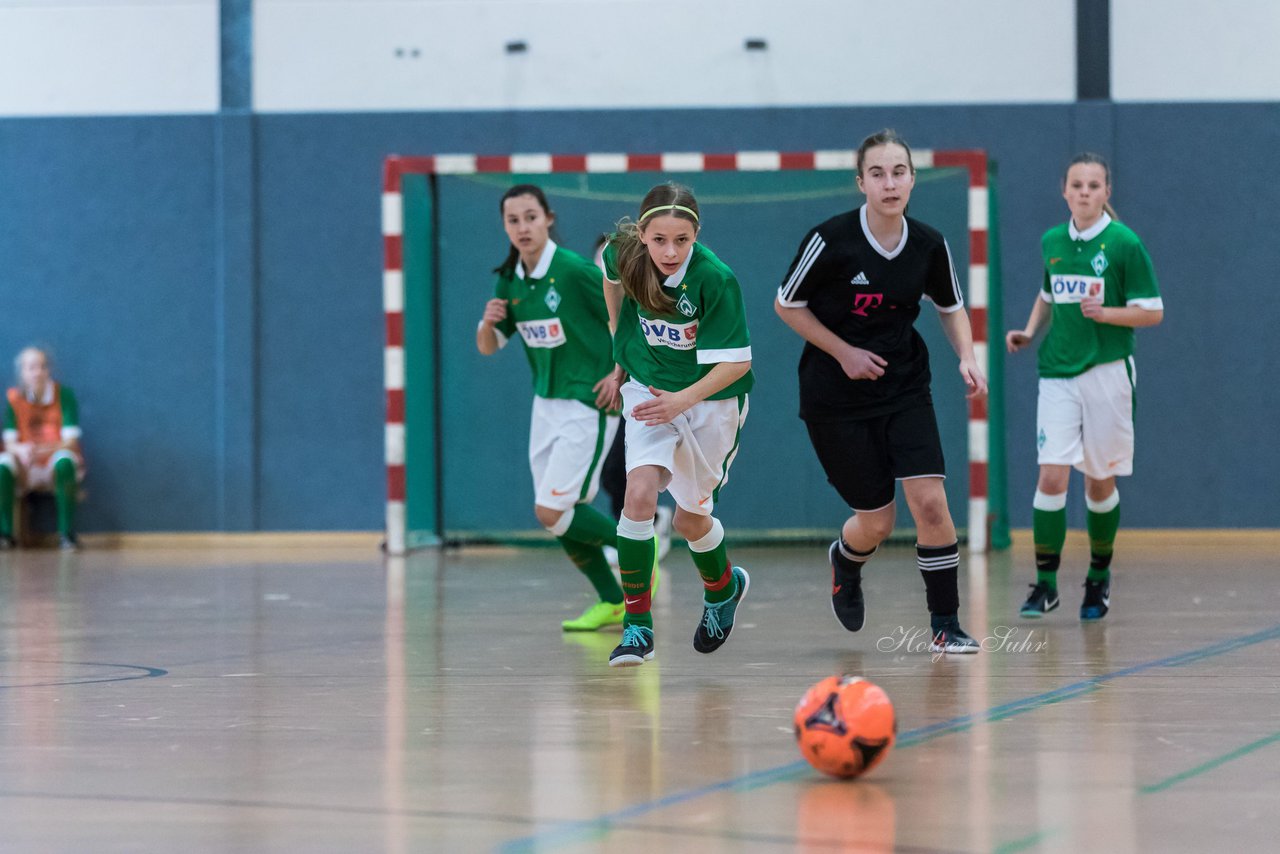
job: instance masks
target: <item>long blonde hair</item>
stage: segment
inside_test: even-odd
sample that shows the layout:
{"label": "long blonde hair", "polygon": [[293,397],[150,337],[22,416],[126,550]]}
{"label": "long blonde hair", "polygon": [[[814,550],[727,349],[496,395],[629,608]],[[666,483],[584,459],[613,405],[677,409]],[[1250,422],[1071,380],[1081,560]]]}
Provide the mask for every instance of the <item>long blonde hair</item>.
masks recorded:
{"label": "long blonde hair", "polygon": [[690,189],[673,181],[652,187],[641,203],[639,220],[624,219],[617,224],[617,233],[612,240],[616,250],[617,268],[625,294],[651,314],[671,314],[675,308],[675,303],[663,288],[661,275],[640,237],[647,223],[653,215],[672,216],[688,220],[693,224],[696,234],[700,224],[700,215],[697,202]]}

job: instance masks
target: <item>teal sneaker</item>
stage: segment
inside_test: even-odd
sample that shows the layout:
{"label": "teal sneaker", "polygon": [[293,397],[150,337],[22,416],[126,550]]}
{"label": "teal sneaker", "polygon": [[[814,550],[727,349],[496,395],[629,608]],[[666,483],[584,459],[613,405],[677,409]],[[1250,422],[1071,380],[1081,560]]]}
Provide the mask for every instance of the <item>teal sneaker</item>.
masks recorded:
{"label": "teal sneaker", "polygon": [[654,657],[655,653],[653,630],[644,626],[630,625],[624,628],[621,642],[610,654],[609,665],[613,667],[618,666],[635,666],[640,665]]}
{"label": "teal sneaker", "polygon": [[723,645],[731,633],[737,608],[749,588],[749,576],[745,569],[738,567],[732,567],[732,574],[736,587],[735,595],[720,603],[709,603],[704,600],[704,608],[703,617],[695,633],[693,644],[696,651],[706,654],[715,651]]}

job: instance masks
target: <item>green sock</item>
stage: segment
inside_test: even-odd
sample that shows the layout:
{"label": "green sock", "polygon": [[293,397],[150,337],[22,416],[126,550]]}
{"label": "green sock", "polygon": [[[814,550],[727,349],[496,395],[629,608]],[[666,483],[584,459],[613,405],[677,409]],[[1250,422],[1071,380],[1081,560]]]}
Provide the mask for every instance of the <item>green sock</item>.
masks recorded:
{"label": "green sock", "polygon": [[55,496],[57,511],[59,533],[65,536],[74,536],[74,514],[78,493],[75,464],[72,460],[64,457],[57,460],[54,465]]}
{"label": "green sock", "polygon": [[578,504],[573,508],[574,514],[569,526],[562,536],[591,545],[600,546],[607,545],[616,547],[618,523],[588,504]]}
{"label": "green sock", "polygon": [[1037,569],[1037,582],[1048,584],[1052,589],[1056,590],[1056,573],[1065,541],[1067,526],[1067,515],[1065,505],[1066,495],[1047,495],[1037,491],[1033,505],[1033,538]]}
{"label": "green sock", "polygon": [[[1120,520],[1120,510],[1118,494],[1113,493],[1114,503],[1109,508],[1099,512],[1090,507],[1087,513],[1087,530],[1090,541],[1091,557],[1091,565],[1087,575],[1089,581],[1099,582],[1108,580],[1110,576],[1110,566]],[[1103,505],[1110,504],[1112,499],[1104,499]]]}
{"label": "green sock", "polygon": [[567,537],[557,538],[562,547],[571,560],[589,581],[596,591],[601,601],[620,605],[623,601],[623,593],[606,559],[600,546],[587,544]]}
{"label": "green sock", "polygon": [[[713,526],[710,532],[697,542],[689,543],[690,553],[704,585],[704,600],[708,603],[716,603],[725,601],[733,597],[737,591],[736,583],[732,575],[722,528],[718,520],[712,519]],[[715,543],[709,550],[696,551],[695,546],[703,546]]]}
{"label": "green sock", "polygon": [[656,541],[651,535],[644,539],[636,539],[620,534],[616,537],[622,590],[627,600],[624,626],[637,625],[653,628],[651,609],[651,593],[652,570],[656,553]]}
{"label": "green sock", "polygon": [[0,465],[0,536],[13,537],[16,481],[12,472],[7,466]]}

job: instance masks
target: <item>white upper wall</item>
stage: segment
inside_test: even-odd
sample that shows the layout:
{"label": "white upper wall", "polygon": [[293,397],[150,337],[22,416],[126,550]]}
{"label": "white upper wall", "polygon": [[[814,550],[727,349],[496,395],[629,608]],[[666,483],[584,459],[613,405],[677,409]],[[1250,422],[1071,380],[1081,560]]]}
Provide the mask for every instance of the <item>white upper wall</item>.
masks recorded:
{"label": "white upper wall", "polygon": [[[1069,102],[1075,97],[1075,0],[569,0],[257,0],[254,4],[254,106],[262,111],[312,111]],[[219,0],[0,0],[0,115],[203,113],[219,109]],[[1280,100],[1280,0],[1111,0],[1112,92],[1118,101]],[[527,53],[507,54],[503,47],[514,40],[527,43]],[[766,51],[744,50],[748,38],[767,40]]]}
{"label": "white upper wall", "polygon": [[[478,109],[1064,102],[1075,98],[1074,0],[904,0],[871,3],[864,0],[344,0],[257,0],[255,7],[254,105],[264,111]],[[743,49],[746,38],[765,38],[769,49],[757,53]],[[526,53],[506,54],[505,44],[524,40]]]}
{"label": "white upper wall", "polygon": [[1118,101],[1159,101],[1280,100],[1280,3],[1275,0],[1111,0],[1112,58],[1112,97]]}
{"label": "white upper wall", "polygon": [[166,113],[196,113],[218,111],[220,103],[219,0],[0,0],[0,115],[36,116],[45,115]]}

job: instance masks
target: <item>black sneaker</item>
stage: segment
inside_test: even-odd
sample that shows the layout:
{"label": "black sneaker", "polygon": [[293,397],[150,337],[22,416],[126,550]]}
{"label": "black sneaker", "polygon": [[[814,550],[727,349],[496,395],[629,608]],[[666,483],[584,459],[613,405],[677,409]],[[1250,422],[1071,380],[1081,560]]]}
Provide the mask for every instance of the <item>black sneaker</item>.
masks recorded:
{"label": "black sneaker", "polygon": [[962,629],[956,616],[931,618],[931,627],[933,636],[930,651],[936,653],[961,654],[973,654],[978,652],[980,648],[979,643]]}
{"label": "black sneaker", "polygon": [[59,544],[60,549],[64,551],[79,551],[81,547],[75,534],[60,535]]}
{"label": "black sneaker", "polygon": [[696,630],[693,645],[696,651],[704,654],[713,652],[722,646],[732,631],[736,610],[749,588],[749,575],[742,567],[732,567],[732,574],[736,587],[735,595],[720,603],[704,603],[703,617]]}
{"label": "black sneaker", "polygon": [[1080,609],[1080,620],[1085,621],[1094,621],[1102,619],[1108,613],[1109,603],[1110,579],[1101,582],[1089,581],[1084,582],[1085,594]]}
{"label": "black sneaker", "polygon": [[1039,618],[1060,606],[1060,600],[1057,590],[1045,582],[1038,582],[1031,585],[1032,590],[1028,597],[1021,607],[1020,612],[1020,617],[1032,619]]}
{"label": "black sneaker", "polygon": [[833,541],[829,549],[829,561],[832,571],[832,611],[844,628],[851,632],[857,632],[865,625],[865,604],[861,589],[860,572],[856,575],[840,568],[836,558],[836,552],[839,547],[839,541]]}
{"label": "black sneaker", "polygon": [[0,551],[13,550],[17,548],[16,540],[12,536],[4,535],[0,535]]}
{"label": "black sneaker", "polygon": [[609,666],[633,666],[640,665],[654,657],[655,653],[653,630],[647,627],[635,625],[628,625],[623,629],[622,642],[610,653]]}

